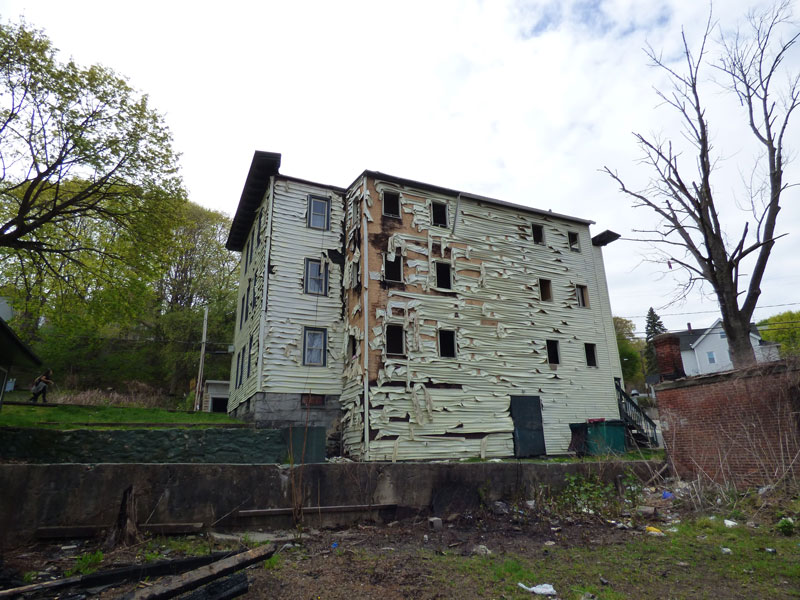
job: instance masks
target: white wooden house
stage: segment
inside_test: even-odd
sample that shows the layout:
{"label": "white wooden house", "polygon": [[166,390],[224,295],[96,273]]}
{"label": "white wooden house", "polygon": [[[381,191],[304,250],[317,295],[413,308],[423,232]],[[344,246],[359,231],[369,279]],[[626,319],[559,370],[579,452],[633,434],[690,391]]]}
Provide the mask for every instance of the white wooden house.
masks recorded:
{"label": "white wooden house", "polygon": [[570,423],[599,418],[621,418],[614,379],[621,376],[601,248],[618,237],[613,231],[591,236],[590,221],[366,170],[345,189],[280,175],[280,155],[256,151],[230,234],[227,247],[243,253],[229,412],[272,426],[322,425],[339,432],[345,453],[364,460],[399,460],[479,456],[495,457],[566,453],[570,440]]}

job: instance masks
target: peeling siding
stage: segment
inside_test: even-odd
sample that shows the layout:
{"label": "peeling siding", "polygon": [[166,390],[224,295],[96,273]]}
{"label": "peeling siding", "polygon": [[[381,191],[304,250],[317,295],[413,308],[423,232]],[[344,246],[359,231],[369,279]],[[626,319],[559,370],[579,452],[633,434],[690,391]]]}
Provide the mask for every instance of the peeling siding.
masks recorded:
{"label": "peeling siding", "polygon": [[[271,232],[266,231],[268,219],[262,217],[262,240],[251,264],[246,269],[243,256],[237,307],[236,351],[249,348],[249,335],[257,341],[262,318],[264,322],[264,348],[252,348],[250,376],[235,390],[236,353],[232,365],[232,392],[228,410],[232,410],[257,392],[340,395],[342,386],[344,327],[342,321],[342,269],[330,251],[341,252],[343,205],[341,196],[326,187],[275,176],[261,206],[265,216],[269,210],[269,197],[274,203],[271,221]],[[303,366],[303,341],[304,327],[327,328],[326,367]],[[304,294],[304,271],[306,258],[321,260],[328,270],[328,291],[327,296]],[[326,231],[309,228],[307,224],[308,197],[310,195],[330,198],[330,228]],[[246,294],[251,279],[256,279],[256,306],[240,331],[239,322],[242,296]],[[262,312],[263,276],[267,251],[270,257],[268,292],[266,312]],[[258,385],[257,363],[261,365],[261,386]]]}
{"label": "peeling siding", "polygon": [[[549,454],[566,452],[570,436],[569,423],[597,417],[619,418],[612,377],[621,375],[600,249],[592,246],[588,225],[519,211],[468,198],[441,195],[368,178],[365,193],[354,183],[348,196],[348,212],[362,205],[369,223],[368,279],[369,295],[368,317],[370,457],[373,461],[466,456],[509,456],[514,452],[509,404],[511,395],[541,396],[546,447]],[[344,376],[345,446],[355,456],[363,452],[361,389],[363,375],[352,364]],[[404,286],[382,282],[383,252],[392,260],[397,252],[403,257]],[[405,357],[386,356],[386,324],[405,326]],[[381,193],[385,189],[399,192],[402,220],[393,223],[382,216]],[[456,330],[457,358],[439,358],[436,329]],[[435,261],[449,262],[453,273],[452,291],[436,288]],[[431,224],[431,202],[447,202],[448,228]],[[562,363],[554,369],[547,364],[546,339],[559,340]],[[538,278],[552,280],[554,302],[539,301]],[[586,367],[584,343],[596,344],[598,368]],[[546,246],[532,243],[531,223],[544,224]],[[590,307],[579,307],[575,285],[587,286]],[[569,250],[568,232],[577,232],[581,252]],[[349,329],[362,338],[364,333],[358,318],[350,318]],[[364,251],[355,252],[351,243],[347,257],[354,265],[362,259]],[[349,292],[346,299],[355,303],[358,295]],[[357,219],[348,222],[357,227]]]}

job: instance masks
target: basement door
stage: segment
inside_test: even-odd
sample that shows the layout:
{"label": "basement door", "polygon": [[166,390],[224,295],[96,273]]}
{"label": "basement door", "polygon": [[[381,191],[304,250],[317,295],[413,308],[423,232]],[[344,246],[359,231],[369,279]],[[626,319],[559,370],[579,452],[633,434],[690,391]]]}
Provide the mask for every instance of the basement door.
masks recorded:
{"label": "basement door", "polygon": [[515,457],[520,458],[538,456],[546,454],[542,418],[542,408],[540,396],[511,396],[510,407],[511,416],[514,426],[514,433]]}

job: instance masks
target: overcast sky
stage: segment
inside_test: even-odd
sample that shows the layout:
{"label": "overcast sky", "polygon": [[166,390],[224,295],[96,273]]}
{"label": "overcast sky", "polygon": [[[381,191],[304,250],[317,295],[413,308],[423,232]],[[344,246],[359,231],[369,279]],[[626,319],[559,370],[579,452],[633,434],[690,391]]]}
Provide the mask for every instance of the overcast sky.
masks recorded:
{"label": "overcast sky", "polygon": [[[593,220],[593,234],[610,228],[628,239],[633,228],[652,227],[656,218],[644,209],[634,209],[601,168],[609,164],[635,186],[648,180],[631,132],[675,135],[675,115],[660,105],[652,87],[664,85],[663,73],[650,67],[642,49],[648,43],[668,60],[680,58],[680,34],[682,25],[691,44],[699,42],[709,7],[700,0],[582,0],[377,2],[178,2],[0,1],[0,14],[6,22],[23,16],[32,25],[43,29],[64,55],[84,65],[99,62],[126,76],[166,117],[182,160],[182,173],[192,201],[233,215],[254,150],[282,152],[281,173],[346,187],[363,169],[371,169]],[[648,248],[623,238],[604,249],[613,314],[633,318],[642,331],[647,307],[654,306],[670,329],[709,326],[719,314],[715,298],[695,292],[684,302],[667,306],[674,294],[676,273],[643,261]],[[749,172],[754,149],[737,103],[708,83],[709,118],[722,172],[714,190],[734,237],[744,215],[736,207],[741,173]],[[796,230],[800,220],[800,187],[785,193],[779,231],[790,234],[778,241],[767,270],[756,320],[787,309],[800,310],[800,244]],[[732,30],[756,1],[726,0],[715,5],[715,16],[724,30]],[[797,113],[789,139],[796,158],[800,149],[800,117]],[[787,172],[797,182],[800,178],[797,161]],[[797,51],[791,63],[800,70]]]}

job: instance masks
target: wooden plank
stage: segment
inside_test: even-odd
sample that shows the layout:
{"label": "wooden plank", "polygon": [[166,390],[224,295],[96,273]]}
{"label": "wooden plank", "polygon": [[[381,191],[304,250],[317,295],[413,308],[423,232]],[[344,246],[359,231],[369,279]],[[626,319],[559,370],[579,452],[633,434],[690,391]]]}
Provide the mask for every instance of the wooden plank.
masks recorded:
{"label": "wooden plank", "polygon": [[31,592],[53,590],[69,587],[78,587],[86,588],[138,580],[148,577],[158,577],[166,575],[174,575],[218,561],[229,556],[229,552],[217,552],[209,555],[175,560],[160,561],[148,564],[123,567],[93,573],[81,576],[77,576],[14,588],[0,591],[0,598],[12,597]]}
{"label": "wooden plank", "polygon": [[226,600],[240,596],[248,591],[249,585],[247,575],[243,572],[239,572],[220,580],[211,582],[201,588],[183,596],[183,600]]}
{"label": "wooden plank", "polygon": [[131,594],[125,596],[126,599],[135,600],[160,600],[174,597],[202,586],[210,582],[240,570],[254,563],[271,557],[275,552],[275,545],[261,546],[200,568],[171,578],[164,582],[149,588],[138,590]]}
{"label": "wooden plank", "polygon": [[[323,513],[358,512],[380,510],[393,509],[397,508],[397,504],[374,504],[370,505],[343,505],[321,506],[312,506],[302,507],[303,513],[309,514],[314,512]],[[293,508],[272,508],[270,509],[258,509],[240,510],[235,513],[238,517],[272,516],[289,515],[293,514]]]}
{"label": "wooden plank", "polygon": [[159,535],[191,534],[202,531],[204,526],[203,522],[189,522],[185,523],[161,523],[139,524],[138,527],[143,531]]}

